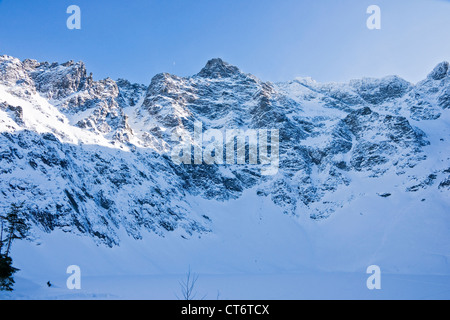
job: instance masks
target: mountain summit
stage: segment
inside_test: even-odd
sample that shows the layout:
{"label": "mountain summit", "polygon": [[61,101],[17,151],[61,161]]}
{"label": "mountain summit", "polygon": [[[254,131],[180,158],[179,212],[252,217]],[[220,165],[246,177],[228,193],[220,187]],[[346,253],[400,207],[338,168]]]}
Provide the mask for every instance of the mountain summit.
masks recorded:
{"label": "mountain summit", "polygon": [[215,58],[208,61],[205,66],[197,75],[201,77],[208,78],[224,78],[231,77],[235,75],[240,74],[240,70],[236,67],[225,62],[219,58]]}

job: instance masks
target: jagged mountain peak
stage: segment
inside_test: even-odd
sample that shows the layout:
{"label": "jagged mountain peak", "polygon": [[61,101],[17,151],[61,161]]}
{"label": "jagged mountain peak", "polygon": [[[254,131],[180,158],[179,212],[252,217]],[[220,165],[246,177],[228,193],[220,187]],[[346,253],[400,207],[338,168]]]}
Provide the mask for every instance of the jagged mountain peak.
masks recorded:
{"label": "jagged mountain peak", "polygon": [[119,78],[116,80],[115,81],[119,87],[145,87],[145,85],[138,83],[133,83],[126,79],[123,78]]}
{"label": "jagged mountain peak", "polygon": [[241,74],[241,71],[235,66],[231,65],[224,61],[220,58],[213,58],[208,61],[205,66],[197,75],[201,77],[210,78],[226,78]]}
{"label": "jagged mountain peak", "polygon": [[450,63],[446,61],[444,61],[440,63],[428,74],[427,78],[435,80],[441,80],[450,74],[449,67],[450,67]]}
{"label": "jagged mountain peak", "polygon": [[182,79],[176,75],[165,72],[163,72],[155,75],[151,80],[150,86],[155,83],[164,82],[169,82],[173,80],[175,80]]}

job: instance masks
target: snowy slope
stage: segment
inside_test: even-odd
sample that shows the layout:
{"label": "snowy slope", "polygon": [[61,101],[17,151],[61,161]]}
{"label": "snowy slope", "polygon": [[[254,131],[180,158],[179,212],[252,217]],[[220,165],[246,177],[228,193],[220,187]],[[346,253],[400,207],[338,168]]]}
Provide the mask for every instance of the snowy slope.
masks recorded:
{"label": "snowy slope", "polygon": [[[250,194],[224,204],[211,200],[199,200],[198,207],[215,221],[213,233],[186,241],[175,232],[163,238],[151,233],[136,241],[125,236],[120,246],[113,247],[97,246],[88,238],[57,231],[49,235],[43,235],[38,244],[27,242],[17,243],[14,248],[16,265],[23,270],[18,273],[17,291],[11,295],[3,295],[4,298],[76,299],[80,298],[115,299],[176,299],[180,292],[178,281],[183,280],[189,267],[199,275],[198,294],[214,300],[219,293],[221,299],[288,299],[335,298],[370,299],[430,298],[449,299],[450,277],[448,273],[448,243],[441,243],[448,235],[448,226],[441,223],[445,218],[441,205],[426,205],[418,199],[397,199],[383,198],[373,193],[359,199],[351,206],[338,210],[334,216],[318,223],[309,219],[293,223],[291,217],[285,215],[270,201],[261,201]],[[382,271],[382,290],[373,293],[365,287],[366,267],[372,264],[378,264]],[[78,264],[82,271],[82,291],[68,290],[65,286],[67,265]],[[57,288],[46,288],[45,283],[50,280]],[[433,202],[433,194],[428,192],[426,201]],[[411,203],[406,207],[401,204],[404,200]],[[366,202],[373,204],[368,209]]]}

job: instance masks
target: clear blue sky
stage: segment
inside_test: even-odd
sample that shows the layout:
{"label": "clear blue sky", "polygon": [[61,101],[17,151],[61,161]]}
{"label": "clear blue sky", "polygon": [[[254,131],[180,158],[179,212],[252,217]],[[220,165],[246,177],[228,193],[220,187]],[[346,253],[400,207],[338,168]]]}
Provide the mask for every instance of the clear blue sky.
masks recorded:
{"label": "clear blue sky", "polygon": [[[147,84],[156,73],[165,72],[186,76],[196,74],[210,58],[219,57],[247,72],[269,81],[290,80],[298,76],[310,76],[319,81],[343,81],[364,76],[378,77],[390,74],[397,74],[412,82],[420,81],[439,61],[450,60],[450,1],[442,0],[206,0],[131,0],[127,1],[109,0],[0,0],[0,54],[8,54],[22,59],[29,58],[45,61],[83,60],[96,79],[108,77],[115,79],[122,77],[134,82]],[[375,3],[381,7],[382,30],[367,30],[366,25],[366,7]],[[76,3],[81,9],[81,30],[66,29],[66,7]]]}

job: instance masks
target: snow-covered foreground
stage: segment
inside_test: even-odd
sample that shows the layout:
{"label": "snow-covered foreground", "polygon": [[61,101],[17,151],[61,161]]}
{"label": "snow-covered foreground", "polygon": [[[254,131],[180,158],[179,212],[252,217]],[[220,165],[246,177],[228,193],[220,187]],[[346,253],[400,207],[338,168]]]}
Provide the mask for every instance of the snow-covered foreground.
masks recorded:
{"label": "snow-covered foreground", "polygon": [[[22,270],[16,274],[15,290],[12,294],[1,293],[0,299],[175,299],[181,296],[179,282],[184,279],[189,268],[199,276],[197,284],[197,298],[217,299],[450,299],[450,270],[449,259],[450,247],[448,214],[445,210],[450,204],[435,200],[433,191],[421,190],[420,195],[396,191],[395,183],[387,177],[370,184],[361,184],[359,196],[341,206],[332,217],[317,222],[306,216],[293,217],[284,214],[268,199],[256,196],[253,190],[248,190],[237,200],[222,202],[193,198],[198,213],[208,215],[213,232],[186,240],[175,231],[163,237],[148,233],[139,241],[123,234],[121,244],[112,248],[95,244],[92,238],[56,231],[50,234],[39,234],[34,242],[24,241],[15,243],[13,249],[14,265]],[[66,270],[69,265],[77,265],[81,267],[82,290],[66,289]],[[366,268],[373,263],[381,267],[381,290],[368,290]],[[342,199],[347,190],[343,189],[333,195]],[[383,192],[391,192],[391,197],[379,197]],[[54,285],[50,288],[46,287],[47,280]]]}
{"label": "snow-covered foreground", "polygon": [[[362,273],[344,273],[308,272],[306,273],[249,274],[226,274],[220,275],[200,274],[196,286],[196,299],[214,300],[218,299],[257,300],[277,300],[284,299],[288,300],[307,299],[450,299],[450,276],[414,275],[382,274],[381,290],[368,290],[366,286],[366,275]],[[65,280],[62,276],[54,283],[56,287],[48,288],[43,281],[38,283],[22,278],[17,278],[16,291],[12,294],[0,294],[1,299],[131,299],[174,300],[182,296],[178,282],[184,279],[184,274],[171,275],[111,276],[83,277],[81,290],[67,290],[65,284]]]}

